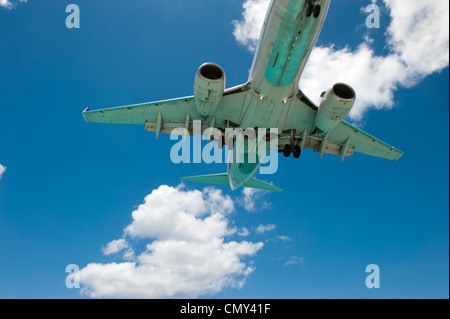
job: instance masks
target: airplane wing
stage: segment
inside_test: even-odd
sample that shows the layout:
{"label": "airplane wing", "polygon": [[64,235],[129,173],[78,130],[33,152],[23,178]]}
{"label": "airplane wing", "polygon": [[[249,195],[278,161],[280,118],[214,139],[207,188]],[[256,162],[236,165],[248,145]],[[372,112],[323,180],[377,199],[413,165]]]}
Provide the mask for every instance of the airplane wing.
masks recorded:
{"label": "airplane wing", "polygon": [[[394,147],[378,139],[345,121],[343,121],[328,133],[319,135],[315,134],[311,135],[307,134],[313,130],[315,117],[318,107],[316,106],[300,92],[297,97],[292,103],[292,108],[286,122],[286,130],[279,140],[279,151],[282,151],[284,145],[289,144],[292,138],[300,140],[299,144],[301,149],[310,148],[319,153],[321,158],[324,153],[340,155],[342,160],[348,156],[352,156],[354,152],[358,152],[368,155],[396,161],[404,154]],[[294,130],[296,136],[292,136],[287,131]]]}
{"label": "airplane wing", "polygon": [[202,127],[202,132],[207,128],[213,126],[217,128],[225,128],[230,122],[234,123],[238,122],[245,96],[244,92],[248,89],[246,85],[236,87],[226,90],[216,113],[212,116],[205,118],[196,110],[195,100],[193,96],[175,99],[132,105],[95,110],[91,111],[88,107],[82,114],[86,122],[106,123],[137,124],[145,125],[145,128],[149,131],[156,132],[157,136],[161,133],[170,133],[177,128],[184,128],[188,130],[190,135],[193,135],[193,121],[201,121]]}
{"label": "airplane wing", "polygon": [[195,107],[194,97],[187,97],[183,98],[154,102],[109,108],[91,111],[88,107],[82,114],[86,122],[109,123],[132,124],[146,124],[147,121],[156,121],[160,111],[165,120],[176,121],[181,121],[185,119],[188,112],[195,117],[200,117]]}
{"label": "airplane wing", "polygon": [[336,128],[331,131],[328,137],[329,141],[345,145],[346,140],[350,140],[348,148],[353,147],[354,151],[365,154],[395,161],[402,157],[403,153],[394,147],[382,141],[344,121],[342,121]]}

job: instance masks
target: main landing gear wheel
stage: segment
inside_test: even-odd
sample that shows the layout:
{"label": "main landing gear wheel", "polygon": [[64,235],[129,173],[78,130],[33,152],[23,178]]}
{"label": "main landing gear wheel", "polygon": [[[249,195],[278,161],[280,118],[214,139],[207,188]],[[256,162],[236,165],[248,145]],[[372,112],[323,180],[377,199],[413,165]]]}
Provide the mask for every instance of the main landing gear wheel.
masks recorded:
{"label": "main landing gear wheel", "polygon": [[285,157],[289,157],[291,153],[292,149],[290,145],[288,144],[284,146],[283,153]]}
{"label": "main landing gear wheel", "polygon": [[321,6],[320,5],[316,5],[313,10],[314,16],[313,14],[314,18],[316,18],[317,19],[320,15],[321,10]]}
{"label": "main landing gear wheel", "polygon": [[298,145],[294,147],[293,154],[294,158],[298,159],[301,155],[301,150],[300,145],[299,147]]}

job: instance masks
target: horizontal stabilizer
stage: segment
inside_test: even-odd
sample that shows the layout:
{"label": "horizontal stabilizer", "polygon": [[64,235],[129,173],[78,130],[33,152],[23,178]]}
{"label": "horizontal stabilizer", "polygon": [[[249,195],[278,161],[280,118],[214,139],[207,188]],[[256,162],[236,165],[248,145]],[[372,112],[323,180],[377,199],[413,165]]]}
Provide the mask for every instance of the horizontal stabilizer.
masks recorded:
{"label": "horizontal stabilizer", "polygon": [[254,178],[252,178],[246,182],[243,187],[259,189],[272,191],[279,192],[283,192],[283,190],[279,188],[265,182],[258,180]]}
{"label": "horizontal stabilizer", "polygon": [[181,178],[182,181],[193,182],[207,183],[225,185],[230,185],[227,173],[226,173],[221,174],[205,175],[201,176],[185,177]]}
{"label": "horizontal stabilizer", "polygon": [[[193,182],[205,183],[225,185],[230,185],[229,179],[227,173],[220,174],[206,175],[201,176],[185,177],[181,178],[182,181]],[[250,178],[243,186],[243,187],[259,189],[273,191],[278,192],[282,192],[283,190],[279,188],[265,182],[258,180],[254,178]]]}

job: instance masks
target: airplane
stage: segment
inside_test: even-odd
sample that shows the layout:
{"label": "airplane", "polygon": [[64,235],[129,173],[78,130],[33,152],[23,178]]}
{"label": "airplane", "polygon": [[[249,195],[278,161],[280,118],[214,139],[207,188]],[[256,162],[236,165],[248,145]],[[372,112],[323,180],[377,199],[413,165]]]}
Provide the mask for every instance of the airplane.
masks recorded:
{"label": "airplane", "polygon": [[[170,133],[178,127],[185,128],[190,135],[194,135],[193,126],[194,122],[201,123],[202,129],[211,128],[218,129],[224,137],[226,128],[258,128],[277,129],[278,151],[288,157],[292,154],[294,158],[299,158],[304,149],[311,149],[319,154],[320,159],[325,154],[339,155],[342,161],[356,152],[396,161],[402,156],[402,152],[343,120],[348,115],[355,103],[356,95],[352,87],[344,83],[337,83],[321,95],[322,100],[319,105],[314,104],[299,88],[299,80],[324,24],[329,8],[331,0],[271,0],[268,9],[247,83],[225,90],[226,75],[221,66],[213,63],[206,63],[200,66],[195,76],[193,96],[181,98],[91,111],[88,107],[82,114],[86,122],[138,124],[145,125],[145,129],[156,133],[156,138],[162,133]],[[253,162],[247,160],[242,163],[230,161],[227,165],[227,173],[221,174],[180,178],[184,181],[229,185],[233,191],[241,187],[246,187],[280,192],[283,190],[253,177],[261,165],[262,157]],[[245,150],[250,153],[256,150]]]}

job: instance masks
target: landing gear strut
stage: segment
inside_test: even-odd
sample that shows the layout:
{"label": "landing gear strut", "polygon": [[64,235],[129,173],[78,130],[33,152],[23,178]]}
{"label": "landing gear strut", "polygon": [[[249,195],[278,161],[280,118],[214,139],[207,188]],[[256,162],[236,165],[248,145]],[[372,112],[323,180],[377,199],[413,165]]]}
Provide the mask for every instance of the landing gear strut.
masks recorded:
{"label": "landing gear strut", "polygon": [[291,130],[290,135],[290,142],[284,146],[283,151],[283,153],[285,157],[289,157],[291,153],[293,154],[294,158],[298,159],[301,155],[304,145],[306,138],[307,133],[307,129],[305,129],[302,134],[301,138],[300,139],[296,138],[295,130]]}

